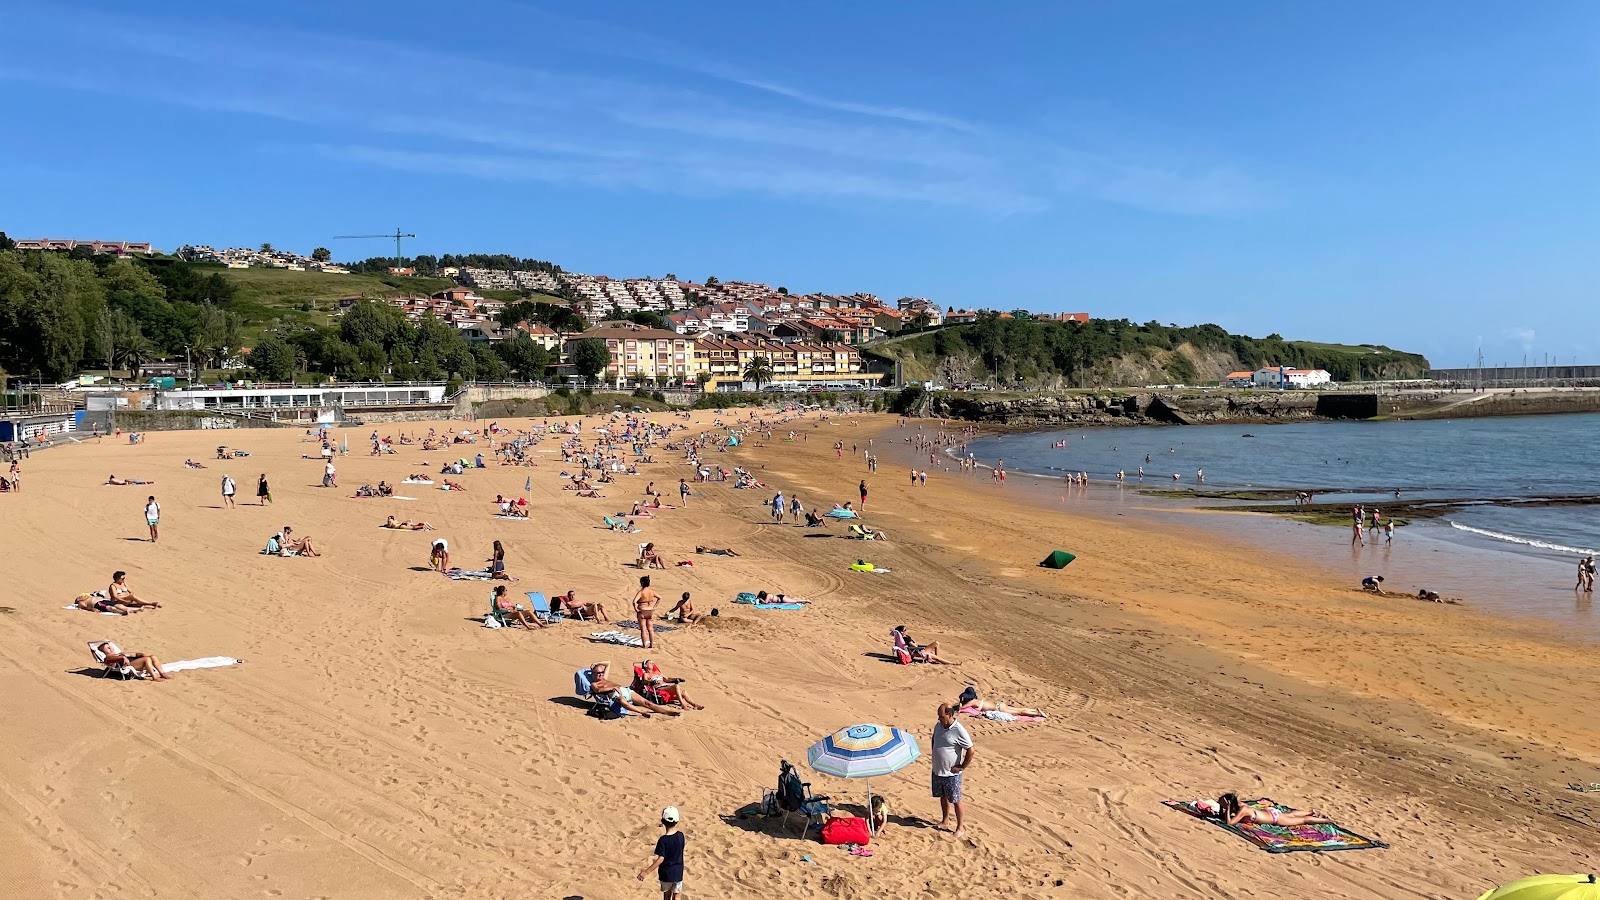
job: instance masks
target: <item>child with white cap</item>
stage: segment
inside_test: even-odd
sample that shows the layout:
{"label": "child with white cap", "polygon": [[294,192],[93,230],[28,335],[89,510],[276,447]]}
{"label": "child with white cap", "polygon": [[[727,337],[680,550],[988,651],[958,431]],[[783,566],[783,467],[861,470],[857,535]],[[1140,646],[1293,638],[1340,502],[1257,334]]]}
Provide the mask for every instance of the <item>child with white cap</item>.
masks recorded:
{"label": "child with white cap", "polygon": [[657,870],[663,900],[676,900],[682,894],[686,837],[678,830],[681,820],[680,812],[675,806],[669,806],[662,810],[660,819],[664,832],[657,840],[650,863],[637,874],[637,880],[643,881],[649,872]]}

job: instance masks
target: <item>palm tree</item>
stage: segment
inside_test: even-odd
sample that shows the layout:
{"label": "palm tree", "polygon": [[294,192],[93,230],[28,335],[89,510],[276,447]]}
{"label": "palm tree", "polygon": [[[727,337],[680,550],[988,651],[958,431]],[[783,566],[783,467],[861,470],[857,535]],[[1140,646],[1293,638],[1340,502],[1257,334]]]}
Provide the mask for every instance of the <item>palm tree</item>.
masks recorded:
{"label": "palm tree", "polygon": [[121,348],[122,357],[124,364],[129,371],[130,377],[137,380],[142,365],[156,355],[156,350],[153,344],[141,334],[133,338]]}
{"label": "palm tree", "polygon": [[770,383],[773,379],[774,372],[770,359],[765,356],[754,356],[747,364],[743,372],[743,379],[754,383],[758,393],[764,383]]}

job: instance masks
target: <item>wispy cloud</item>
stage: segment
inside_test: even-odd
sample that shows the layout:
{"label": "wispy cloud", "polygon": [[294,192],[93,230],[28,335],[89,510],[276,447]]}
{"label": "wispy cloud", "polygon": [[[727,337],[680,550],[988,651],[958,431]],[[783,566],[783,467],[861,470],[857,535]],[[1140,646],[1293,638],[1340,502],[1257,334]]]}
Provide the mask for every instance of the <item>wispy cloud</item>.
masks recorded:
{"label": "wispy cloud", "polygon": [[1505,329],[1504,334],[1507,338],[1518,342],[1525,353],[1532,352],[1536,335],[1535,329],[1523,327]]}
{"label": "wispy cloud", "polygon": [[45,17],[0,39],[0,79],[98,92],[110,78],[126,96],[202,110],[277,120],[296,125],[273,146],[298,147],[341,164],[514,181],[537,181],[682,195],[737,194],[834,203],[849,200],[951,207],[996,217],[1036,212],[1082,197],[1149,211],[1190,216],[1236,215],[1280,203],[1276,191],[1230,165],[1102,155],[911,105],[833,97],[726,66],[676,62],[684,57],[653,50],[624,52],[654,65],[700,76],[665,79],[629,71],[626,65],[551,68],[492,61],[394,43],[306,33],[247,34],[177,22],[159,24],[79,17],[53,19],[36,6],[30,13]]}

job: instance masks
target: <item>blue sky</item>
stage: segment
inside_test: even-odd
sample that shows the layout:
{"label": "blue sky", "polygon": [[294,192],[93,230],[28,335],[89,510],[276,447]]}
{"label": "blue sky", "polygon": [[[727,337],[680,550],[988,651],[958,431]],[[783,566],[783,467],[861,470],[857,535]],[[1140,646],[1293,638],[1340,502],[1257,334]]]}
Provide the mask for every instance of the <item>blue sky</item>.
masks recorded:
{"label": "blue sky", "polygon": [[1520,363],[1524,354],[1600,362],[1600,4],[1183,2],[767,4],[322,3],[164,3],[133,15],[131,5],[51,2],[11,6],[0,39],[6,127],[0,129],[0,228],[14,236],[150,240],[169,250],[184,243],[333,248],[338,259],[389,253],[383,242],[331,242],[332,235],[402,228],[420,235],[407,252],[506,251],[597,274],[758,280],[809,290],[929,296],[947,305],[1066,310],[1308,339],[1390,343],[1446,365],[1471,363],[1481,342],[1489,363]]}

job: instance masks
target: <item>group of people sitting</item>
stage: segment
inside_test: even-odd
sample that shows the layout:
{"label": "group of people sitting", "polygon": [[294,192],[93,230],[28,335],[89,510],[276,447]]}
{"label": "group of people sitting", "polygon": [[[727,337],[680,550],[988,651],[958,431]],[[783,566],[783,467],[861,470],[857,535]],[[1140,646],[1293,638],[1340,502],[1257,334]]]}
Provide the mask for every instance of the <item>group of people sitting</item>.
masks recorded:
{"label": "group of people sitting", "polygon": [[92,612],[110,613],[124,616],[141,611],[146,608],[158,609],[163,605],[158,602],[144,600],[136,596],[126,582],[126,573],[121,570],[114,572],[109,587],[104,591],[97,591],[80,595],[75,599],[75,606],[79,609]]}
{"label": "group of people sitting", "polygon": [[286,557],[297,556],[316,557],[321,555],[314,545],[312,538],[308,536],[297,538],[293,536],[291,527],[286,525],[282,530],[270,537],[263,552],[267,555]]}
{"label": "group of people sitting", "polygon": [[674,705],[693,710],[705,709],[689,697],[682,678],[666,678],[657,665],[648,659],[635,664],[631,681],[627,686],[613,679],[610,661],[600,661],[575,673],[575,687],[579,696],[596,702],[590,713],[597,716],[617,716],[635,714],[647,718],[653,714],[676,716],[682,713]]}
{"label": "group of people sitting", "polygon": [[392,486],[387,485],[386,481],[381,480],[376,487],[370,485],[364,484],[358,488],[354,496],[363,498],[378,497],[388,497],[393,496],[394,492]]}
{"label": "group of people sitting", "polygon": [[498,515],[516,518],[528,518],[529,510],[526,498],[518,498],[513,500],[502,495],[497,495],[495,502],[498,509]]}

